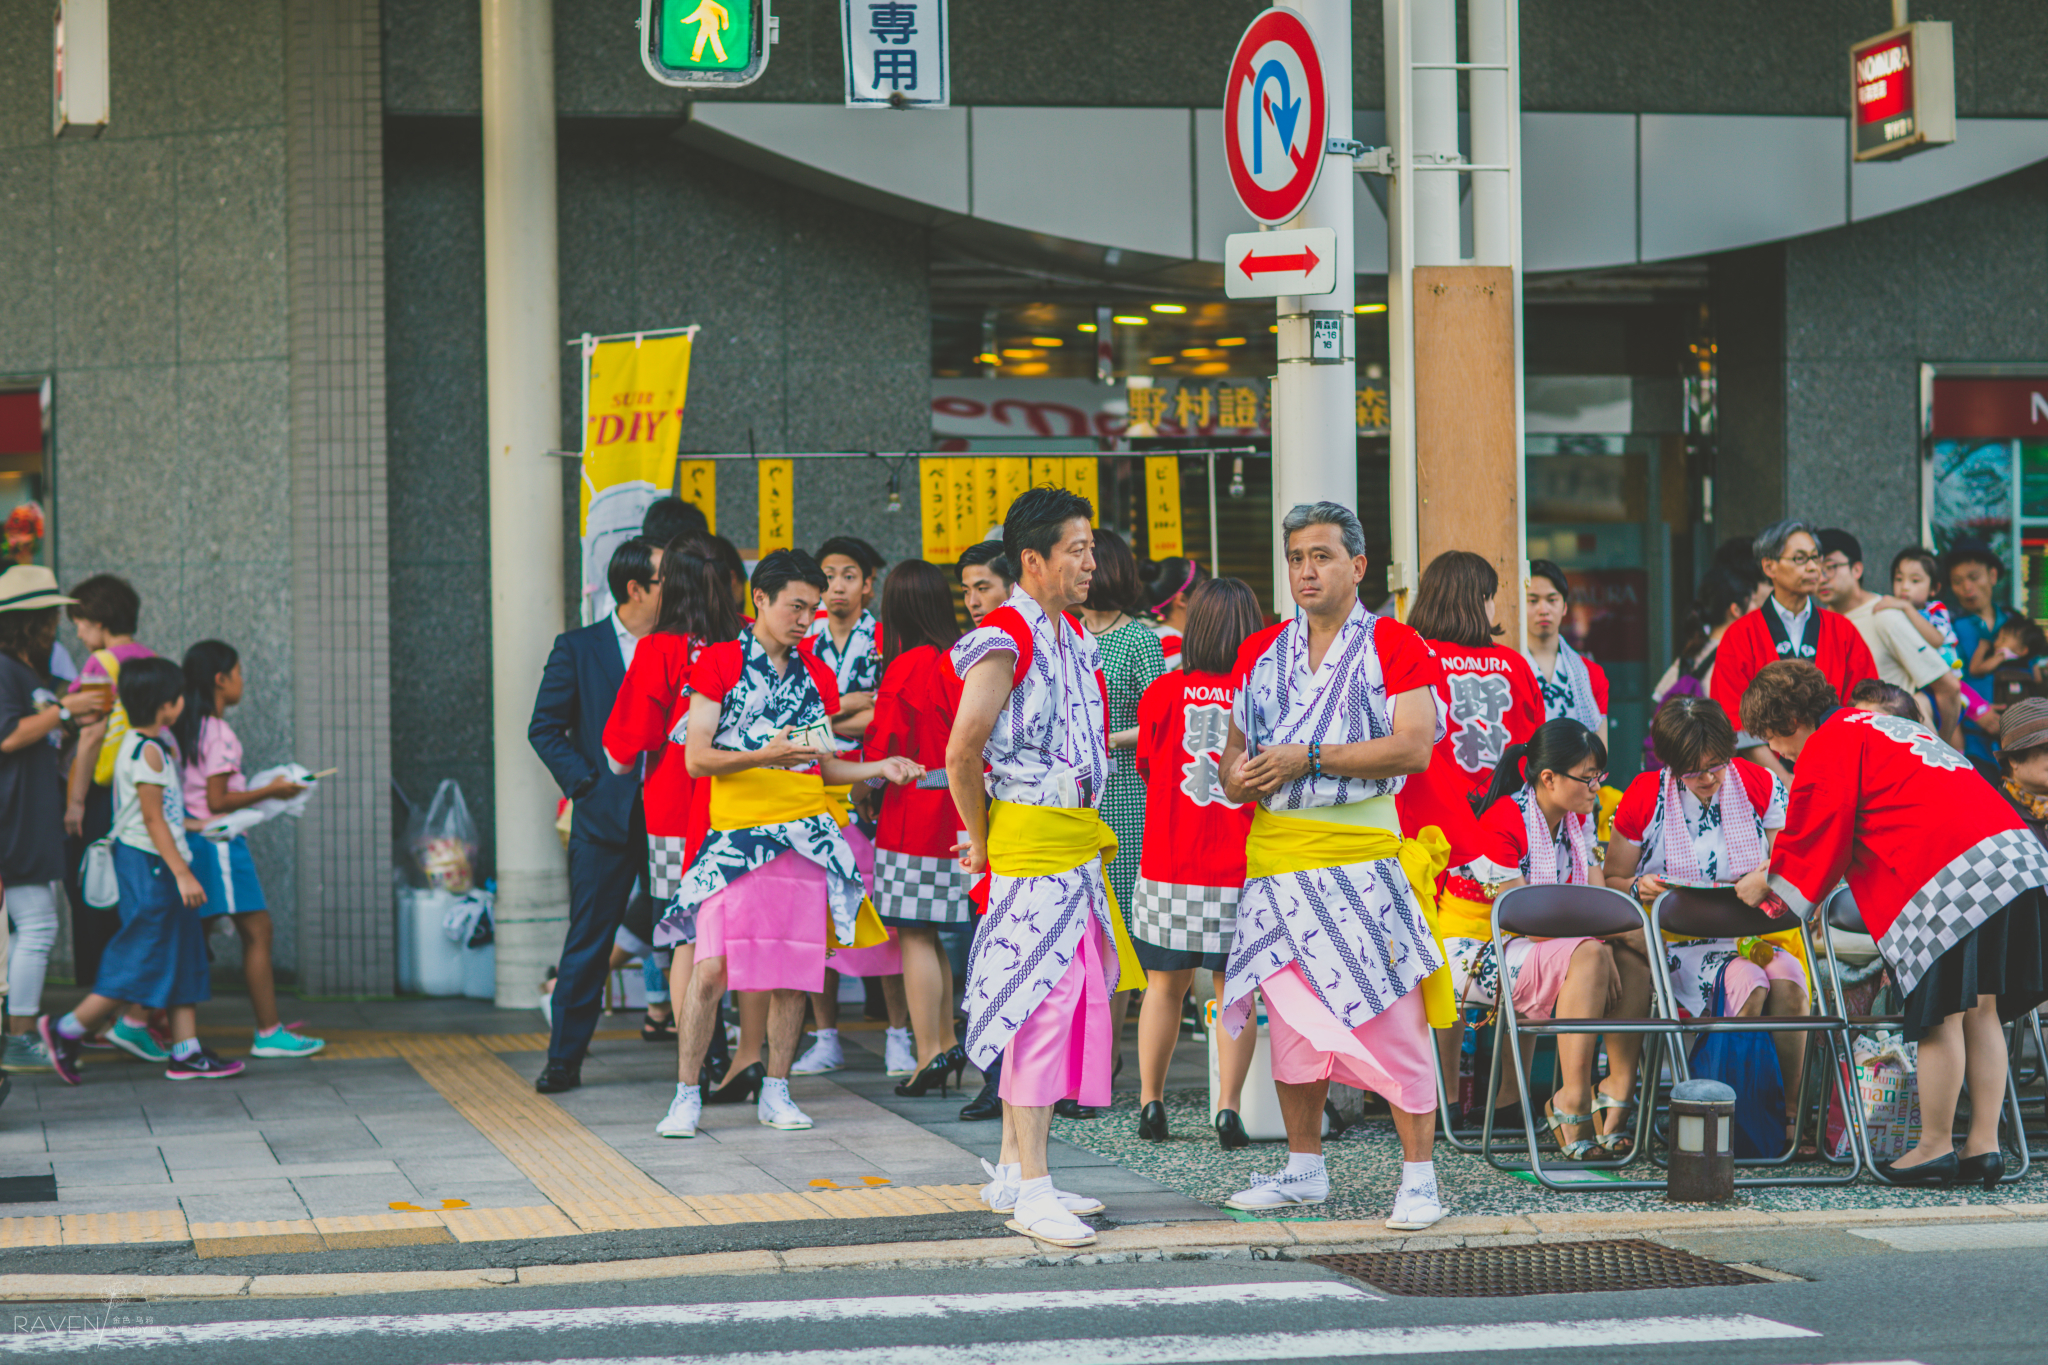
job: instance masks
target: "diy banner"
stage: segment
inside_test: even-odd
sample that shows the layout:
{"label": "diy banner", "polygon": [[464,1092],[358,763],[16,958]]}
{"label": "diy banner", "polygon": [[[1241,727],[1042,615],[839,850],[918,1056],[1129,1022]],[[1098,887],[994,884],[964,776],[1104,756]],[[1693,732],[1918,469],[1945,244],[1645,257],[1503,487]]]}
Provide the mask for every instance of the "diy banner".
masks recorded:
{"label": "diy banner", "polygon": [[1182,516],[1179,461],[1177,455],[1146,456],[1144,462],[1148,557],[1157,560],[1181,556],[1183,552]]}
{"label": "diy banner", "polygon": [[[586,393],[579,501],[584,618],[591,621],[611,606],[604,573],[618,544],[638,534],[647,506],[670,489],[686,400],[693,331],[673,335],[585,342]],[[705,498],[713,500],[714,478],[708,475],[695,482]]]}
{"label": "diy banner", "polygon": [[756,464],[758,476],[758,508],[759,514],[757,556],[763,558],[774,550],[793,547],[793,461],[785,458],[757,460]]}

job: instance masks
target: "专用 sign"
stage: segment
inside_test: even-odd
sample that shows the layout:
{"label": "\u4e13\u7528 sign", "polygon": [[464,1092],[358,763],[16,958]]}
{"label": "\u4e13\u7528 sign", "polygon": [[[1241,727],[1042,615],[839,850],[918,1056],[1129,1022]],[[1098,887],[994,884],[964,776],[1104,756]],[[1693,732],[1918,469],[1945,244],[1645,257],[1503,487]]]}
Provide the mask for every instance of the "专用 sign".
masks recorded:
{"label": "\u4e13\u7528 sign", "polygon": [[1946,23],[1912,23],[1850,46],[1853,154],[1855,161],[1892,159],[1954,141],[1955,131],[1951,26]]}

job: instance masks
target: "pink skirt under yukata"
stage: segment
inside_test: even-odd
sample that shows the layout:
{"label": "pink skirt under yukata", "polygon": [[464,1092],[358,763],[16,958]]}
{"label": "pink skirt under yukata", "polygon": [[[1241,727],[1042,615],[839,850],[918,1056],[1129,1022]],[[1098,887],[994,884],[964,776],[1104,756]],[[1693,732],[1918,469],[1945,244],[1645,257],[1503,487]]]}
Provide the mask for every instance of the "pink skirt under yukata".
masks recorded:
{"label": "pink skirt under yukata", "polygon": [[1086,1105],[1106,1108],[1112,1101],[1113,1042],[1109,990],[1104,978],[1106,956],[1099,924],[1091,916],[1064,974],[1039,1006],[1023,1022],[1003,1052],[999,1095],[1006,1103],[1026,1107],[1047,1107],[1064,1098]]}
{"label": "pink skirt under yukata", "polygon": [[1432,1035],[1419,988],[1404,993],[1393,1006],[1348,1031],[1309,986],[1298,965],[1292,962],[1259,984],[1267,1007],[1273,1078],[1281,1084],[1307,1084],[1330,1079],[1381,1095],[1392,1107],[1410,1113],[1430,1113],[1437,1104]]}

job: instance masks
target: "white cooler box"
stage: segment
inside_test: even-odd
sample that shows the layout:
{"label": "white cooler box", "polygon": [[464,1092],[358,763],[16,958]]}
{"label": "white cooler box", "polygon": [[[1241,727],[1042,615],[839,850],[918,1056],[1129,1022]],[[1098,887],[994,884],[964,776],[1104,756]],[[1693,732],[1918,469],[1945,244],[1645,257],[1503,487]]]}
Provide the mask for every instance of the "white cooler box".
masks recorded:
{"label": "white cooler box", "polygon": [[[1267,1016],[1262,995],[1257,999],[1253,1020],[1247,1027],[1257,1026],[1257,1039],[1253,1058],[1244,1085],[1239,1117],[1248,1136],[1255,1141],[1285,1140],[1286,1131],[1273,1080]],[[1202,1007],[1207,1040],[1209,1112],[1212,1125],[1220,1107],[1220,1062],[1217,1041],[1221,1034],[1221,1026],[1217,1020],[1218,1002],[1212,999]],[[1327,1135],[1329,1122],[1326,1112],[1322,1122],[1322,1131]]]}

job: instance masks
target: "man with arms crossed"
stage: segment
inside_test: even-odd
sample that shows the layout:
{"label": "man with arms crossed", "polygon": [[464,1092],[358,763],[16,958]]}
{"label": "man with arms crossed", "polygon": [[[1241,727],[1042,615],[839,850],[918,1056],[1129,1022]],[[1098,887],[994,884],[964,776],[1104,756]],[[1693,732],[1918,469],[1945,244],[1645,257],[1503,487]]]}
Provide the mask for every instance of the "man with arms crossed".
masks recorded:
{"label": "man with arms crossed", "polygon": [[1353,512],[1332,502],[1293,507],[1281,522],[1295,618],[1247,640],[1237,663],[1243,681],[1221,765],[1225,791],[1234,802],[1259,802],[1247,847],[1247,867],[1220,1019],[1235,1037],[1252,1011],[1254,989],[1264,994],[1270,1025],[1272,1067],[1288,1136],[1289,1165],[1226,1200],[1227,1207],[1260,1212],[1323,1202],[1329,1193],[1319,1134],[1331,1077],[1386,1097],[1403,1147],[1403,1178],[1387,1227],[1419,1231],[1444,1217],[1431,1162],[1436,1099],[1430,1026],[1448,1026],[1455,1015],[1443,950],[1434,930],[1434,879],[1447,863],[1449,844],[1433,825],[1404,841],[1394,800],[1408,776],[1424,772],[1445,726],[1434,697],[1442,666],[1412,628],[1364,610],[1357,593],[1367,565],[1362,527]]}

